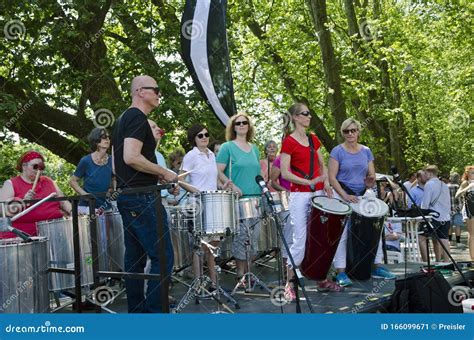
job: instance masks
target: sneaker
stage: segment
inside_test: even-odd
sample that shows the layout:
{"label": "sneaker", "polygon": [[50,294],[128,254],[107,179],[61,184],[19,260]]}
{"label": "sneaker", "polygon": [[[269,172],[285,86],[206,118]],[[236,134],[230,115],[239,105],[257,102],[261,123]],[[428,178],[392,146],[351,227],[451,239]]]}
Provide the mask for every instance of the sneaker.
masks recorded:
{"label": "sneaker", "polygon": [[345,272],[340,272],[342,273],[338,273],[336,277],[336,282],[339,286],[344,287],[352,285],[353,283],[349,278]]}
{"label": "sneaker", "polygon": [[292,302],[296,300],[296,294],[293,287],[289,284],[288,283],[285,287],[284,293],[284,297],[287,301]]}
{"label": "sneaker", "polygon": [[372,278],[380,279],[391,280],[396,279],[396,275],[395,275],[388,270],[382,267],[378,267],[372,271]]}

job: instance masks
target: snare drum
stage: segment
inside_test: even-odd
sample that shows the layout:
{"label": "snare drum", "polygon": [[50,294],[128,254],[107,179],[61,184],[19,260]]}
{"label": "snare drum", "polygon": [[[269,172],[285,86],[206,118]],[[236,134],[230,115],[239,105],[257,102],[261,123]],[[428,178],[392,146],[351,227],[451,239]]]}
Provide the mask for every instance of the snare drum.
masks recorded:
{"label": "snare drum", "polygon": [[198,225],[197,231],[202,235],[229,235],[237,233],[238,218],[238,214],[236,210],[237,194],[229,191],[204,191],[199,194],[201,206],[201,221]]}
{"label": "snare drum", "polygon": [[347,246],[347,272],[349,276],[357,280],[367,280],[371,278],[372,265],[375,259],[380,240],[382,230],[385,218],[389,211],[388,205],[381,200],[374,197],[364,197],[359,197],[359,203],[351,203],[352,210],[351,221],[348,231]]}
{"label": "snare drum", "polygon": [[20,238],[0,239],[0,313],[47,313],[49,309],[48,270],[48,240],[44,237],[32,237],[32,242],[23,242]]}
{"label": "snare drum", "polygon": [[264,218],[262,221],[260,231],[258,242],[258,251],[263,253],[267,253],[279,247],[279,243],[277,227],[273,219],[269,218]]}
{"label": "snare drum", "polygon": [[238,201],[239,205],[239,216],[241,220],[245,219],[260,218],[262,214],[261,199],[260,197],[249,197],[247,198],[243,198]]}
{"label": "snare drum", "polygon": [[121,216],[119,212],[105,212],[103,219],[99,219],[105,223],[100,225],[106,241],[105,247],[106,251],[106,270],[111,271],[123,271],[124,265],[124,260],[125,248],[124,241],[123,224]]}
{"label": "snare drum", "polygon": [[[57,268],[74,269],[73,225],[71,219],[58,219],[54,220],[37,222],[38,235],[47,237],[49,241],[50,267]],[[78,218],[79,227],[81,270],[81,285],[85,286],[93,284],[92,259],[92,251],[89,222],[89,216],[83,215]],[[50,280],[49,287],[51,291],[58,291],[75,288],[75,279],[73,274],[50,273]],[[106,269],[106,248],[104,248],[104,243],[102,239],[103,232],[98,232],[99,269]]]}
{"label": "snare drum", "polygon": [[[276,213],[280,213],[286,211],[288,211],[289,207],[289,200],[288,193],[285,191],[281,192],[270,192],[273,202]],[[263,211],[263,212],[268,213],[272,211],[271,207],[268,206],[268,201],[266,197],[262,197]]]}
{"label": "snare drum", "polygon": [[300,267],[302,274],[306,277],[313,280],[325,280],[331,265],[344,229],[344,225],[346,218],[352,211],[351,207],[340,199],[323,196],[314,196],[312,200],[311,214],[307,224],[307,234],[305,250],[305,255]]}
{"label": "snare drum", "polygon": [[190,243],[190,234],[187,229],[184,225],[185,221],[182,219],[183,215],[180,207],[167,206],[166,208],[169,218],[169,222],[172,245],[173,245],[174,259],[174,266],[175,270],[179,270],[184,267],[190,264],[192,259],[192,251]]}

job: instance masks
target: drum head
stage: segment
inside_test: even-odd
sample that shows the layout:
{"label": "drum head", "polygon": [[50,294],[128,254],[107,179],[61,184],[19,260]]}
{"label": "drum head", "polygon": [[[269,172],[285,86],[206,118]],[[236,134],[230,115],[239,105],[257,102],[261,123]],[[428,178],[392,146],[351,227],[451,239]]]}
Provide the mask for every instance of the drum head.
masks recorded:
{"label": "drum head", "polygon": [[354,212],[360,215],[365,217],[376,218],[385,216],[389,213],[389,208],[387,204],[381,200],[374,197],[359,197],[359,202],[350,204]]}
{"label": "drum head", "polygon": [[316,196],[312,198],[312,203],[313,207],[325,212],[337,215],[346,215],[351,214],[352,210],[349,204],[346,203],[339,199],[335,198],[331,198],[324,196]]}

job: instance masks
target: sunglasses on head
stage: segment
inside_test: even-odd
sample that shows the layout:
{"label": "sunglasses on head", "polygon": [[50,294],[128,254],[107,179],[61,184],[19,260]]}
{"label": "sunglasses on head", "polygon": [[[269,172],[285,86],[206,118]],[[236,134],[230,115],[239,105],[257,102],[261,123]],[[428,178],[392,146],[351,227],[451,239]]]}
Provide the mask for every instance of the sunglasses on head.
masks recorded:
{"label": "sunglasses on head", "polygon": [[311,115],[310,111],[304,111],[296,114],[298,115],[302,115],[306,117],[310,116]]}
{"label": "sunglasses on head", "polygon": [[343,132],[343,134],[350,134],[348,133],[354,134],[359,131],[357,130],[359,129],[344,129]]}
{"label": "sunglasses on head", "polygon": [[138,89],[136,90],[143,89],[153,90],[157,96],[158,95],[162,93],[161,92],[158,86],[154,87],[141,87]]}
{"label": "sunglasses on head", "polygon": [[203,133],[197,134],[197,137],[200,139],[207,138],[209,137],[209,133],[205,132],[207,133]]}
{"label": "sunglasses on head", "polygon": [[44,163],[40,163],[38,164],[32,164],[34,165],[29,164],[31,165],[34,170],[41,170],[41,171],[45,169],[45,167]]}
{"label": "sunglasses on head", "polygon": [[244,126],[249,124],[249,122],[247,121],[239,121],[237,122],[236,120],[235,125],[235,126],[239,126],[243,125]]}

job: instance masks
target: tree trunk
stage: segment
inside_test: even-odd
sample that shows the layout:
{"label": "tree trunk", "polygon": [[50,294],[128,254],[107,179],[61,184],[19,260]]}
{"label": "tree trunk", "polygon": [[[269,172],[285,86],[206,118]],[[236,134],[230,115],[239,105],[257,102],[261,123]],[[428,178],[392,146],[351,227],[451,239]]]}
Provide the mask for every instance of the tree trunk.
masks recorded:
{"label": "tree trunk", "polygon": [[[321,50],[323,66],[326,84],[328,87],[328,101],[330,106],[336,129],[337,132],[342,123],[347,117],[345,104],[342,91],[340,76],[340,66],[338,61],[335,56],[330,32],[328,28],[328,21],[326,9],[326,0],[306,0],[307,6],[309,7],[316,32],[318,32],[320,50]],[[338,135],[338,141],[342,141],[342,136]]]}

